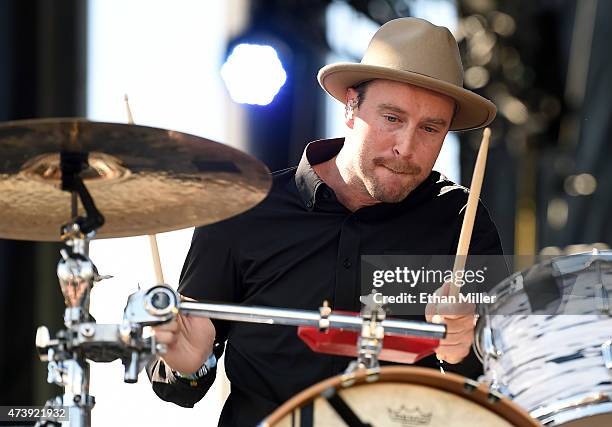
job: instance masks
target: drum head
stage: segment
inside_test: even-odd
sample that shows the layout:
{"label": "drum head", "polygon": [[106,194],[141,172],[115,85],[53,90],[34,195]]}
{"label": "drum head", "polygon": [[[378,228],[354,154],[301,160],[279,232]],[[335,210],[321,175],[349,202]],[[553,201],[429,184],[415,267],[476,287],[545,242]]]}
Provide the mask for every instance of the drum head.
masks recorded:
{"label": "drum head", "polygon": [[475,386],[474,382],[453,374],[442,374],[432,369],[411,367],[382,367],[378,381],[368,383],[363,372],[357,373],[355,383],[349,387],[342,386],[342,376],[337,376],[316,384],[295,396],[280,407],[259,425],[263,426],[302,427],[336,426],[345,424],[325,398],[320,394],[332,387],[363,423],[367,423],[377,427],[385,426],[472,427],[486,427],[537,426],[541,425],[521,409],[508,400],[497,395],[493,396],[484,385]]}

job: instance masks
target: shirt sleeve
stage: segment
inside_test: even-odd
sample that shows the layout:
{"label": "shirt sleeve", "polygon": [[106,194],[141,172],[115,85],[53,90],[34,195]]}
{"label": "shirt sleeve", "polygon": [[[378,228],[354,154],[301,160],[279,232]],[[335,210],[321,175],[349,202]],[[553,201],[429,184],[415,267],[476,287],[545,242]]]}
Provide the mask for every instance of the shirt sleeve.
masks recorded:
{"label": "shirt sleeve", "polygon": [[[238,267],[236,241],[229,231],[230,226],[225,221],[209,226],[199,227],[195,229],[190,248],[185,261],[181,274],[178,291],[181,295],[199,300],[233,303],[241,303],[240,278]],[[227,338],[230,326],[228,322],[211,319],[216,329],[216,342],[224,342]]]}
{"label": "shirt sleeve", "polygon": [[[226,302],[232,303],[241,301],[238,291],[240,287],[235,255],[234,240],[226,233],[227,229],[222,222],[211,226],[199,227],[195,229],[190,248],[182,269],[178,291],[181,295],[199,300]],[[161,358],[155,358],[147,367],[147,373],[152,384],[153,391],[163,400],[171,402],[184,407],[192,407],[205,395],[212,385],[216,377],[216,366],[209,371],[205,376],[196,381],[177,377]],[[223,353],[230,326],[228,322],[211,319],[216,331],[213,353],[218,360]]]}
{"label": "shirt sleeve", "polygon": [[[216,365],[210,369],[204,377],[196,380],[190,380],[178,377],[174,373],[165,363],[161,358],[157,357],[150,362],[146,368],[147,374],[152,385],[153,390],[162,400],[174,403],[180,406],[190,408],[203,398],[215,381],[217,369]],[[224,343],[215,343],[213,349],[213,353],[218,360],[222,356],[224,348]]]}

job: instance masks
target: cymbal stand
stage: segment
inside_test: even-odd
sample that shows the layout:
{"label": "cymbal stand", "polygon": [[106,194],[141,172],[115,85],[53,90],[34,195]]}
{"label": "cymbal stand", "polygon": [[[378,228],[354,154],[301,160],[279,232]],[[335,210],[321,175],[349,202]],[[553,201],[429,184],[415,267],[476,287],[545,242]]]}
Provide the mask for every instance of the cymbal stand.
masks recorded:
{"label": "cymbal stand", "polygon": [[[183,315],[198,316],[222,320],[273,325],[304,326],[316,327],[323,331],[330,329],[342,329],[352,331],[364,331],[363,315],[337,314],[324,306],[319,311],[243,305],[206,302],[180,301],[175,291],[167,285],[157,285],[145,290],[139,290],[130,296],[124,314],[125,320],[135,324],[153,325],[169,321],[179,312]],[[440,339],[446,336],[446,325],[408,320],[385,319],[384,314],[377,311],[376,317],[371,314],[373,309],[370,305],[370,315],[366,314],[368,325],[372,324],[375,338],[381,333],[416,336]],[[370,361],[364,362],[367,366],[374,366],[378,358],[369,357]],[[381,342],[377,342],[371,353],[377,355],[376,348]]]}
{"label": "cymbal stand", "polygon": [[[64,394],[50,400],[45,404],[49,408],[58,409],[60,414],[68,415],[69,421],[60,422],[55,419],[40,419],[37,426],[58,425],[77,427],[88,427],[91,423],[91,410],[95,403],[94,397],[89,394],[89,364],[77,340],[77,328],[86,335],[91,333],[92,318],[89,313],[90,292],[95,281],[102,280],[88,254],[89,242],[95,235],[96,229],[104,225],[104,218],[95,205],[79,174],[87,165],[87,153],[77,152],[63,152],[59,155],[62,174],[61,189],[71,193],[71,201],[72,221],[61,227],[61,238],[68,247],[60,251],[62,258],[58,264],[57,273],[65,304],[64,322],[66,329],[59,331],[55,339],[50,340],[48,328],[42,326],[37,330],[36,343],[42,361],[48,361],[48,382],[57,384],[64,389]],[[86,210],[86,216],[78,216],[78,198]]]}

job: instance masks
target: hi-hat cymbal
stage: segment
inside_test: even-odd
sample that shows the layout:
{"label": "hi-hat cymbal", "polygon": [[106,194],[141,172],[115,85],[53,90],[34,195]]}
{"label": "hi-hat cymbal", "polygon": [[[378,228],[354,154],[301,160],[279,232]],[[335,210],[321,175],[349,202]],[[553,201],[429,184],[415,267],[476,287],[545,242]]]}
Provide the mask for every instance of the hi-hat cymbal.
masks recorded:
{"label": "hi-hat cymbal", "polygon": [[[264,199],[271,187],[271,177],[265,165],[248,155],[225,145],[184,133],[143,126],[94,122],[79,118],[62,118],[15,121],[0,124],[0,238],[41,241],[58,241],[60,236],[60,227],[71,219],[71,195],[60,189],[60,151],[89,152],[89,166],[81,175],[99,210],[106,218],[105,225],[98,230],[97,237],[106,238],[151,234],[213,223],[246,211]],[[79,205],[79,213],[83,215],[83,207]]]}

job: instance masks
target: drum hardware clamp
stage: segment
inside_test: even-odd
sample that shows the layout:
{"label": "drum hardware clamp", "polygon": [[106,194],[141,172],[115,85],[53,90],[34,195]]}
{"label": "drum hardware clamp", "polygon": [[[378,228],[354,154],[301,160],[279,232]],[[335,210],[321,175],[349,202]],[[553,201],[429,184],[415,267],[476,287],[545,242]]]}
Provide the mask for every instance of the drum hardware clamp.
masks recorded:
{"label": "drum hardware clamp", "polygon": [[[612,311],[611,311],[609,295],[608,291],[601,280],[595,286],[599,295],[596,295],[595,297],[597,308],[599,312],[605,315],[612,315]],[[600,276],[601,278],[601,271]]]}
{"label": "drum hardware clamp", "polygon": [[490,326],[483,327],[483,341],[484,351],[486,355],[491,357],[495,359],[499,359],[503,354],[495,345],[494,333]]}
{"label": "drum hardware clamp", "polygon": [[323,304],[319,309],[320,316],[319,325],[319,331],[322,332],[326,332],[328,331],[330,326],[329,315],[330,315],[332,311],[328,301],[324,300]]}
{"label": "drum hardware clamp", "polygon": [[591,252],[590,251],[591,257],[591,258],[584,263],[584,267],[585,269],[590,267],[593,263],[597,262],[598,263],[602,261],[606,261],[606,257],[601,255],[603,254],[597,248],[593,248]]}
{"label": "drum hardware clamp", "polygon": [[[489,323],[489,313],[486,306],[483,306],[484,312],[478,315],[477,325],[478,324],[483,321],[485,325],[482,329],[482,340],[474,340],[473,347],[474,347],[474,351],[480,361],[484,363],[485,362],[484,357],[488,356],[496,360],[503,356],[503,352],[496,346],[495,334]],[[482,343],[482,349],[481,346],[481,341]]]}
{"label": "drum hardware clamp", "polygon": [[380,367],[378,357],[382,349],[382,345],[385,333],[383,322],[386,316],[386,312],[382,304],[376,303],[372,297],[361,299],[364,306],[361,311],[361,315],[363,322],[360,335],[357,342],[358,352],[358,357],[349,364],[344,374],[342,383],[345,387],[353,384],[355,380],[354,375],[358,370],[365,370],[366,374],[365,382],[373,382],[377,381],[379,377]]}
{"label": "drum hardware clamp", "polygon": [[612,339],[603,343],[601,347],[603,359],[604,359],[605,367],[610,370],[612,371]]}

